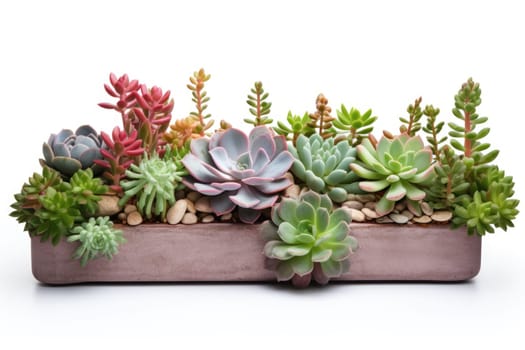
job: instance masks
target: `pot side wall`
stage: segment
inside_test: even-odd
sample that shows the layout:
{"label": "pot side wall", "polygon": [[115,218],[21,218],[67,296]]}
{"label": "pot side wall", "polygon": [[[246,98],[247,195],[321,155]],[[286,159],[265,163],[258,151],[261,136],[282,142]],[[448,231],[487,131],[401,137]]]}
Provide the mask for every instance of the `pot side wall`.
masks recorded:
{"label": "pot side wall", "polygon": [[[70,259],[77,246],[63,241],[56,247],[47,242],[41,242],[38,237],[31,237],[32,261],[32,271],[36,279],[45,284],[68,284],[90,282],[128,282],[267,281],[275,281],[274,273],[265,269],[265,258],[262,252],[264,244],[257,225],[211,223],[191,225],[172,225],[152,224],[135,226],[120,226],[128,242],[119,246],[119,253],[110,261],[103,258],[88,262],[87,267],[81,267],[79,261]],[[338,279],[345,281],[459,281],[471,279],[479,273],[481,258],[481,236],[468,236],[465,229],[452,230],[446,225],[427,225],[352,224],[352,234],[357,238],[360,247],[350,258],[351,264],[350,271]]]}

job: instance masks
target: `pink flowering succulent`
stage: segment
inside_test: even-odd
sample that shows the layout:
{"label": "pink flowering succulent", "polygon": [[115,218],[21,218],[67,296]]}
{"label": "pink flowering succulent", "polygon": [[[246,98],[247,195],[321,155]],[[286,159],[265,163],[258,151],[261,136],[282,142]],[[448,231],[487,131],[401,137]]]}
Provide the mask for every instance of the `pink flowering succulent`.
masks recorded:
{"label": "pink flowering succulent", "polygon": [[232,128],[220,133],[214,134],[211,139],[203,138],[191,141],[191,151],[181,161],[191,175],[183,179],[183,183],[191,189],[210,197],[211,206],[216,215],[221,215],[232,212],[237,206],[240,220],[246,223],[253,223],[260,217],[260,210],[274,206],[278,198],[278,193],[292,184],[291,180],[284,176],[295,160],[288,150],[285,138],[274,134],[272,130],[264,126],[254,127],[248,136],[240,130]]}

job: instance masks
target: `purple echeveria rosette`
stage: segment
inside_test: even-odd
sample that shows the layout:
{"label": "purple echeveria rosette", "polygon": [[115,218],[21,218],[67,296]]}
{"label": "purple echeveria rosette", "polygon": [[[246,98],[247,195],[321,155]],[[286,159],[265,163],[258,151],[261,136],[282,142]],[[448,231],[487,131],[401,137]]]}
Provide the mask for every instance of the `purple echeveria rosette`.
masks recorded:
{"label": "purple echeveria rosette", "polygon": [[237,205],[240,220],[246,223],[253,223],[259,218],[261,210],[273,206],[278,198],[278,193],[293,184],[285,175],[292,165],[294,160],[293,156],[288,152],[285,138],[274,134],[272,130],[264,126],[258,126],[253,129],[248,136],[240,130],[232,128],[220,133],[214,134],[210,139],[204,138],[193,140],[191,144],[191,151],[181,160],[191,176],[183,178],[183,183],[191,189],[210,197],[211,206],[216,215],[222,215],[232,212]]}

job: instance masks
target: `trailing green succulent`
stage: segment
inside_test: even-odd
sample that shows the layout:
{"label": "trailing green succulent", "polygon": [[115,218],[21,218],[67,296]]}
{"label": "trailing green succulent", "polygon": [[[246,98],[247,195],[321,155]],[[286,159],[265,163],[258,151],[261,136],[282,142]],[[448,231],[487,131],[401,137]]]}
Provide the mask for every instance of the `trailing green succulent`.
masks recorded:
{"label": "trailing green succulent", "polygon": [[244,120],[245,122],[254,126],[254,127],[273,123],[273,119],[269,118],[268,115],[270,112],[271,102],[266,101],[270,93],[265,93],[264,91],[262,82],[258,81],[260,82],[255,82],[254,86],[251,90],[253,95],[248,95],[248,100],[245,102],[250,106],[249,111],[255,118],[254,119],[246,118]]}
{"label": "trailing green succulent", "polygon": [[28,232],[33,236],[40,236],[43,241],[50,239],[54,245],[58,244],[62,237],[67,236],[76,223],[80,222],[95,212],[97,202],[101,199],[98,195],[103,194],[107,191],[107,187],[102,185],[101,179],[94,178],[91,170],[80,170],[71,178],[71,182],[63,181],[59,173],[48,167],[44,167],[41,175],[36,173],[29,179],[29,183],[24,184],[20,193],[15,195],[16,202],[11,206],[14,210],[11,214],[21,223],[25,224],[24,230]]}
{"label": "trailing green succulent", "polygon": [[432,153],[429,147],[425,147],[420,137],[410,137],[406,133],[391,139],[382,136],[376,147],[367,139],[363,140],[362,144],[357,146],[357,154],[359,161],[350,164],[350,168],[358,175],[367,181],[359,181],[354,189],[369,192],[386,191],[378,202],[375,209],[379,215],[386,215],[393,210],[396,202],[406,197],[408,207],[415,212],[421,212],[420,202],[426,195],[424,189],[428,187],[434,176],[434,164],[432,164]]}
{"label": "trailing green succulent", "polygon": [[91,168],[84,171],[78,171],[72,176],[69,182],[71,186],[70,191],[71,195],[84,217],[93,216],[96,212],[98,207],[98,203],[101,199],[100,195],[105,194],[108,189],[102,182],[100,178],[94,178]]}
{"label": "trailing green succulent", "polygon": [[289,111],[286,120],[288,123],[288,125],[280,121],[277,122],[277,127],[273,128],[277,134],[285,136],[287,140],[292,141],[293,145],[296,146],[297,139],[300,135],[309,136],[313,134],[315,130],[310,124],[311,120],[308,111],[302,117],[299,115],[293,115],[291,111]]}
{"label": "trailing green succulent", "polygon": [[377,120],[377,116],[372,116],[372,109],[368,109],[363,115],[358,110],[352,107],[349,112],[344,105],[341,105],[341,109],[337,111],[337,119],[333,120],[333,126],[337,129],[346,134],[348,142],[354,147],[361,143],[362,139],[367,137],[367,135],[373,131],[373,123]]}
{"label": "trailing green succulent", "polygon": [[399,131],[403,134],[404,133],[410,136],[415,136],[420,129],[421,129],[421,125],[420,120],[423,114],[421,107],[422,98],[420,97],[415,100],[414,104],[410,104],[407,108],[407,112],[409,113],[408,119],[401,117],[399,118],[402,124]]}
{"label": "trailing green succulent", "polygon": [[325,284],[332,278],[337,278],[349,270],[349,255],[358,248],[357,240],[349,234],[350,230],[351,214],[344,208],[333,209],[332,203],[328,195],[321,195],[308,190],[297,199],[285,198],[277,206],[272,209],[272,220],[263,223],[262,232],[265,241],[264,254],[270,260],[268,265],[274,267],[278,281],[292,280],[293,284],[300,287],[305,287],[309,285],[312,279],[321,284]]}
{"label": "trailing green succulent", "polygon": [[167,151],[165,156],[161,159],[156,153],[149,157],[146,153],[139,165],[131,164],[130,168],[126,171],[127,180],[122,180],[121,185],[124,191],[124,195],[119,202],[121,206],[125,205],[131,198],[137,197],[137,207],[140,213],[150,219],[155,215],[164,220],[169,206],[173,205],[175,201],[175,190],[182,188],[181,179],[186,173],[180,162],[176,161],[172,156],[171,151]]}
{"label": "trailing green succulent", "polygon": [[318,193],[325,193],[335,202],[342,202],[346,200],[350,185],[359,178],[350,170],[349,165],[355,161],[356,149],[352,147],[346,142],[341,142],[334,145],[334,138],[329,138],[325,140],[318,134],[314,134],[309,137],[301,135],[298,137],[296,146],[290,146],[289,149],[295,159],[291,169],[296,178],[304,182],[308,188]]}
{"label": "trailing green succulent", "polygon": [[78,241],[80,245],[75,252],[73,256],[74,259],[80,259],[81,266],[85,266],[89,261],[97,258],[103,256],[111,260],[114,254],[118,253],[118,245],[125,242],[122,231],[114,228],[110,218],[106,217],[91,218],[87,221],[75,227],[71,230],[71,234],[67,239],[68,242],[74,242]]}

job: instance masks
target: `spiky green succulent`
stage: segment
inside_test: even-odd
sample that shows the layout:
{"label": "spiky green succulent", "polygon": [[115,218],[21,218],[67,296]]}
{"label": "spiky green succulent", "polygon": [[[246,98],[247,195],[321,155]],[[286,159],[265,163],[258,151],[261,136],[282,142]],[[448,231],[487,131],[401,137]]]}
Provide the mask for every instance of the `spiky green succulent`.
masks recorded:
{"label": "spiky green succulent", "polygon": [[487,233],[494,233],[496,228],[501,228],[506,231],[508,227],[513,227],[513,221],[519,212],[517,208],[519,204],[519,200],[511,198],[514,194],[514,184],[512,176],[508,176],[496,166],[486,166],[476,171],[477,175],[474,183],[470,184],[470,188],[472,195],[468,194],[464,194],[458,198],[454,205],[454,218],[452,222],[454,227],[466,226],[470,235],[476,233],[481,236]]}
{"label": "spiky green succulent", "polygon": [[272,208],[272,220],[264,223],[262,227],[262,233],[266,243],[264,249],[265,256],[270,260],[269,266],[274,265],[278,282],[292,279],[292,283],[298,286],[307,286],[312,279],[321,284],[326,284],[330,278],[337,278],[349,270],[349,256],[358,246],[356,239],[349,234],[350,230],[351,214],[346,208],[340,208],[333,210],[332,200],[326,195],[320,195],[312,191],[307,191],[297,199],[285,198],[276,207]]}
{"label": "spiky green succulent", "polygon": [[368,109],[365,113],[361,114],[359,110],[352,108],[349,110],[342,104],[340,110],[337,110],[337,118],[332,122],[334,127],[340,131],[338,133],[342,132],[345,133],[349,143],[354,147],[361,143],[361,140],[373,131],[373,123],[377,120],[377,116],[372,116],[372,109]]}
{"label": "spiky green succulent", "polygon": [[300,135],[310,136],[316,131],[310,124],[311,120],[308,112],[305,112],[303,116],[293,114],[289,110],[286,120],[288,125],[281,121],[277,121],[277,126],[273,128],[277,134],[285,136],[287,140],[292,141],[293,145],[296,145],[297,140]]}
{"label": "spiky green succulent", "polygon": [[48,142],[43,144],[43,150],[44,160],[47,165],[57,170],[64,176],[68,178],[81,169],[86,169],[91,168],[96,175],[101,172],[102,168],[95,163],[95,160],[101,160],[102,156],[100,149],[102,146],[102,140],[96,131],[90,125],[83,125],[76,130],[74,134],[70,129],[64,129],[57,134],[52,134],[49,138]]}
{"label": "spiky green succulent", "polygon": [[71,186],[70,192],[84,216],[94,215],[98,208],[98,203],[102,197],[99,196],[106,193],[108,189],[103,183],[100,178],[94,178],[92,170],[89,168],[84,171],[77,171],[71,178],[69,182]]}
{"label": "spiky green succulent", "polygon": [[62,237],[67,236],[72,227],[94,213],[100,199],[98,195],[106,192],[106,188],[98,178],[94,178],[90,169],[77,171],[69,182],[63,180],[59,172],[46,166],[42,169],[42,174],[35,173],[23,186],[21,192],[15,195],[15,202],[11,207],[15,210],[10,214],[21,223],[25,224],[24,230],[33,236],[40,236],[43,241],[50,239],[53,244],[58,244]]}
{"label": "spiky green succulent", "polygon": [[136,205],[140,213],[150,219],[155,215],[164,220],[167,210],[175,201],[175,190],[182,187],[181,181],[186,172],[180,163],[170,156],[171,152],[167,151],[165,157],[161,158],[155,153],[150,157],[145,153],[143,158],[139,165],[132,164],[126,172],[127,180],[121,181],[121,186],[124,190],[124,194],[119,203],[123,207],[131,198],[136,197],[137,201]]}
{"label": "spiky green succulent", "polygon": [[411,137],[406,134],[402,134],[392,139],[382,137],[375,148],[368,138],[364,140],[357,148],[358,161],[350,164],[350,168],[358,175],[365,180],[357,183],[358,189],[368,192],[386,191],[376,206],[376,212],[380,215],[386,215],[393,210],[396,202],[406,197],[408,206],[414,211],[421,212],[419,203],[426,195],[425,190],[434,177],[434,164],[432,164],[432,153],[429,147],[425,147],[420,137]]}
{"label": "spiky green succulent", "polygon": [[290,151],[295,159],[291,169],[294,175],[299,179],[305,183],[307,187],[315,192],[322,194],[326,193],[334,202],[342,202],[346,200],[350,184],[359,178],[350,170],[349,165],[355,161],[356,152],[355,148],[351,147],[348,142],[340,142],[334,145],[334,138],[323,139],[320,135],[314,134],[309,137],[302,135],[298,137],[296,146],[290,146]]}
{"label": "spiky green succulent", "polygon": [[71,230],[71,234],[67,239],[68,242],[74,242],[78,241],[80,245],[74,253],[73,258],[80,259],[81,266],[85,266],[89,261],[97,258],[103,256],[111,260],[114,254],[118,253],[118,245],[125,242],[122,231],[117,229],[113,228],[113,224],[107,216],[105,217],[91,218],[87,221],[75,227]]}

